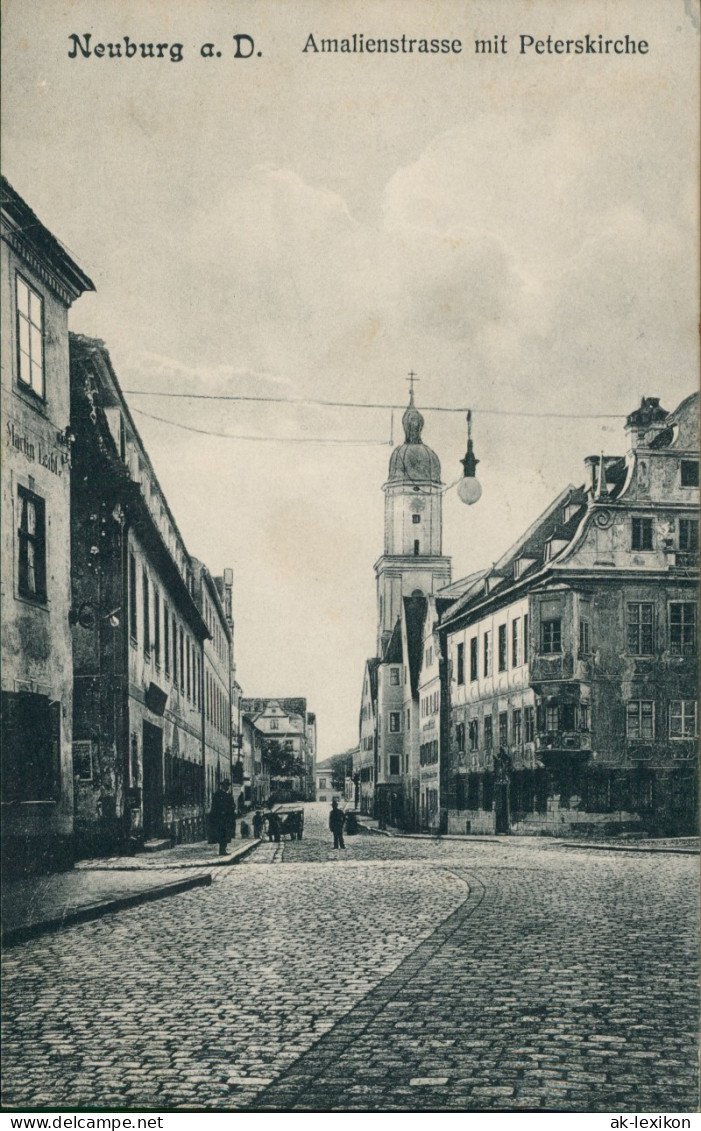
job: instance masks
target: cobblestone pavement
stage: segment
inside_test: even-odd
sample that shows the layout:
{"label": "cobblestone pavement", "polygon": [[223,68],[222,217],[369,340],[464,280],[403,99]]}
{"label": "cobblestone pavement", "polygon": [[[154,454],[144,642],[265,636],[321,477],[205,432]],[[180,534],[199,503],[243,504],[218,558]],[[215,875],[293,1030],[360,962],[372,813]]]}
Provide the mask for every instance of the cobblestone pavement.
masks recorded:
{"label": "cobblestone pavement", "polygon": [[363,836],[348,838],[346,852],[332,850],[324,806],[308,806],[304,840],[262,845],[238,867],[218,870],[212,886],[16,946],[4,957],[4,1103],[18,1108],[83,1106],[271,1110],[463,1110],[694,1111],[696,1106],[695,1054],[697,1019],[697,861],[690,857],[575,852],[544,841],[438,842]]}

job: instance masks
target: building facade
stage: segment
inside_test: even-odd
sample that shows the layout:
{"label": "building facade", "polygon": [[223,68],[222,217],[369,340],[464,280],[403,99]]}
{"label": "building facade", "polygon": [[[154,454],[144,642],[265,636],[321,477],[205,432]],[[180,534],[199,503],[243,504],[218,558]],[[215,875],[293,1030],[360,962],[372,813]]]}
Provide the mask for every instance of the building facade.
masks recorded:
{"label": "building facade", "polygon": [[203,644],[202,704],[203,726],[205,810],[209,813],[213,794],[223,780],[232,782],[232,795],[237,803],[243,789],[243,774],[238,782],[232,780],[232,722],[231,687],[233,643],[230,626],[232,599],[231,587],[224,580],[232,572],[228,569],[222,578],[213,578],[204,564],[196,559],[192,559],[195,581],[195,599],[208,631]]}
{"label": "building facade", "polygon": [[670,415],[651,397],[626,419],[627,451],[623,457],[595,456],[586,460],[587,479],[583,488],[568,487],[521,539],[442,616],[439,632],[450,666],[443,690],[450,701],[441,802],[450,832],[599,833],[636,830],[656,834],[687,834],[697,830],[698,438],[698,395],[693,395]]}
{"label": "building facade", "polygon": [[359,723],[359,743],[353,755],[352,776],[354,787],[354,799],[361,813],[365,815],[373,815],[375,810],[375,787],[378,776],[378,733],[377,710],[378,695],[377,691],[379,658],[371,658],[366,661],[363,682]]}
{"label": "building facade", "polygon": [[308,713],[306,699],[301,698],[241,698],[241,709],[244,759],[250,759],[253,766],[252,804],[261,805],[272,797],[279,800],[313,800],[315,789],[316,745],[316,717],[314,713]]}
{"label": "building facade", "polygon": [[[225,756],[229,740],[213,741],[211,725],[206,729],[204,641],[211,635],[196,600],[195,569],[127,407],[104,343],[71,335],[71,426],[75,435],[71,525],[74,710],[75,817],[77,851],[83,855],[136,849],[149,840],[192,841],[205,837],[207,734],[212,750]],[[229,725],[223,689],[220,705],[221,727]],[[216,670],[227,670],[228,658],[216,657]]]}
{"label": "building facade", "polygon": [[70,521],[71,453],[68,312],[72,303],[94,285],[3,177],[0,188],[1,204],[2,413],[5,439],[2,484],[2,850],[3,868],[12,873],[68,867],[72,859],[73,809],[73,669],[71,636]]}

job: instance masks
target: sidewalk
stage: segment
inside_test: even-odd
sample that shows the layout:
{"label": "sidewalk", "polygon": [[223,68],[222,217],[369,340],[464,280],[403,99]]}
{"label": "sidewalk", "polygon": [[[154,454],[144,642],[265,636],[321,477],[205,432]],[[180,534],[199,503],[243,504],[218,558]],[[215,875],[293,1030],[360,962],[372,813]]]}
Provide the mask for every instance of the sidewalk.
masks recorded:
{"label": "sidewalk", "polygon": [[226,866],[236,863],[251,853],[260,841],[254,838],[231,840],[227,855],[219,856],[217,845],[203,841],[179,845],[156,852],[148,852],[130,856],[99,858],[77,862],[74,871],[136,871],[154,872],[196,868],[203,869]]}
{"label": "sidewalk", "polygon": [[472,843],[516,844],[541,847],[545,845],[562,848],[608,851],[700,855],[699,837],[655,838],[626,840],[622,837],[605,839],[598,841],[560,837],[527,836],[515,834],[510,836],[500,835],[444,834],[439,836],[428,833],[415,833],[403,832],[394,828],[380,828],[379,822],[368,817],[363,817],[358,820],[360,830],[367,833],[396,838]]}
{"label": "sidewalk", "polygon": [[211,869],[235,864],[255,849],[260,842],[254,838],[233,842],[232,850],[225,856],[219,857],[216,847],[204,842],[182,845],[156,853],[127,857],[105,858],[79,862],[72,871],[3,882],[1,893],[3,946],[8,947],[35,936],[60,930],[71,924],[93,920],[105,915],[212,883]]}

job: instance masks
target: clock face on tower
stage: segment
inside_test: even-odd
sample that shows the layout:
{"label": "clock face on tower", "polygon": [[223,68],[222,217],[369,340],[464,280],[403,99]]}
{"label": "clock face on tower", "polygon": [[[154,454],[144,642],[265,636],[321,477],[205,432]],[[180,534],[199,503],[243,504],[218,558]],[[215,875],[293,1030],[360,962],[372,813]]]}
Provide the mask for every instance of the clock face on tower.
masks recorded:
{"label": "clock face on tower", "polygon": [[425,501],[420,498],[412,498],[410,505],[410,509],[412,513],[418,513],[422,512],[425,508]]}

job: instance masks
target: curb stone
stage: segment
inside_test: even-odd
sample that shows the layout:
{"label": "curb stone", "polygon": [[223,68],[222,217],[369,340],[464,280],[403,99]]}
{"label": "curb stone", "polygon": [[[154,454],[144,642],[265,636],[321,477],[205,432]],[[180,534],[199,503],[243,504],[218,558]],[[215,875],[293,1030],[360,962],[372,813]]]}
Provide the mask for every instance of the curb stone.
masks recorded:
{"label": "curb stone", "polygon": [[199,887],[210,886],[213,880],[209,873],[155,886],[142,891],[112,899],[107,899],[73,909],[62,916],[58,916],[42,921],[16,927],[3,931],[3,947],[8,948],[38,936],[59,931],[68,926],[84,922],[93,921],[109,914],[174,895]]}

